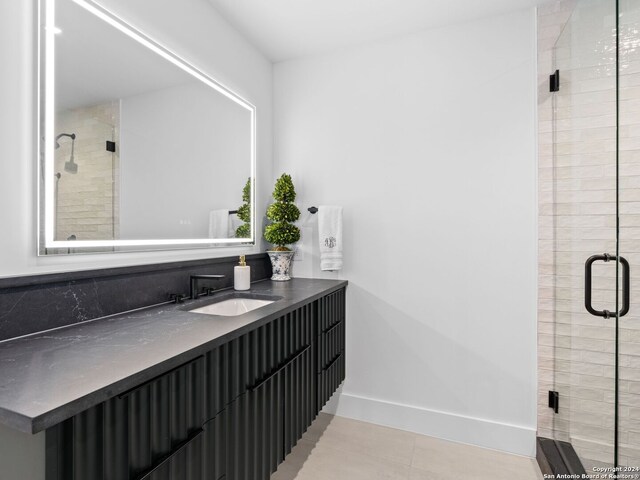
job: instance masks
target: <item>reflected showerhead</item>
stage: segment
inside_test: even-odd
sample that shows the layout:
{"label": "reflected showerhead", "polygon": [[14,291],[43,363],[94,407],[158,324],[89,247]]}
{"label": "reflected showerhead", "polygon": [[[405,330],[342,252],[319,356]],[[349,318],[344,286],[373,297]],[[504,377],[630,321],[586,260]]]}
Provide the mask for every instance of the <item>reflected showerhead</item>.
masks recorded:
{"label": "reflected showerhead", "polygon": [[73,140],[75,140],[76,136],[75,133],[70,134],[66,133],[62,133],[58,135],[57,135],[55,139],[55,149],[56,149],[60,148],[61,144],[57,141],[62,137],[68,137],[72,139]]}
{"label": "reflected showerhead", "polygon": [[56,149],[60,147],[58,140],[64,136],[68,137],[72,139],[71,152],[69,161],[65,163],[64,168],[65,171],[72,174],[77,174],[78,170],[78,165],[74,161],[74,157],[75,141],[76,137],[75,133],[70,134],[66,133],[60,133],[56,138],[55,147]]}
{"label": "reflected showerhead", "polygon": [[74,157],[72,154],[69,161],[65,163],[64,168],[65,171],[71,174],[77,174],[78,169],[78,165],[74,162]]}

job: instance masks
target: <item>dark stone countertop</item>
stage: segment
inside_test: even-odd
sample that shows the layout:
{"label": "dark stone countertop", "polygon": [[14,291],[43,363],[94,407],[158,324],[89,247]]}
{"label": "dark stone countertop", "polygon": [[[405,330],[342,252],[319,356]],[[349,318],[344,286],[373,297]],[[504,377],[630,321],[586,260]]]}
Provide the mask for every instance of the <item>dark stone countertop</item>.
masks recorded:
{"label": "dark stone countertop", "polygon": [[211,303],[233,291],[225,291],[179,305],[171,304],[138,310],[31,335],[0,343],[0,423],[27,433],[37,433],[166,372],[224,343],[320,297],[346,286],[346,281],[315,279],[293,279],[288,282],[273,282],[269,280],[254,283],[246,293],[282,297],[274,303],[235,317],[214,316],[187,312],[185,308],[194,308]]}

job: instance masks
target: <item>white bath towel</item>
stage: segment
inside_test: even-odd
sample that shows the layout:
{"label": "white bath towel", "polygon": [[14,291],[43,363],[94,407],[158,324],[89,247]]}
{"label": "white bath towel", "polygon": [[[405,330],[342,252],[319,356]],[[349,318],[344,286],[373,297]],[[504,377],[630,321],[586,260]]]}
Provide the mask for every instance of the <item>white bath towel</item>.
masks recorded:
{"label": "white bath towel", "polygon": [[209,238],[216,239],[224,238],[228,238],[229,224],[229,211],[226,209],[221,209],[219,210],[214,210],[210,211],[209,218]]}
{"label": "white bath towel", "polygon": [[320,250],[321,270],[330,271],[341,270],[343,262],[343,242],[342,233],[343,209],[339,206],[318,206],[318,223]]}

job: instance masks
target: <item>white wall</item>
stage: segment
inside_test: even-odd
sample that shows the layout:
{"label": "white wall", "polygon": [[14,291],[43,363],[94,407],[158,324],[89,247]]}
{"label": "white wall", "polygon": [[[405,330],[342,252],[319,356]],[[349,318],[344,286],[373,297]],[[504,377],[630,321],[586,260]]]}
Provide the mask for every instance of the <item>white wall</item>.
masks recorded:
{"label": "white wall", "polygon": [[[0,138],[3,173],[0,178],[0,276],[60,271],[229,255],[239,252],[250,253],[265,250],[259,243],[256,247],[244,248],[166,252],[132,253],[117,255],[85,255],[72,257],[42,258],[36,257],[36,164],[37,160],[36,117],[37,70],[35,1],[5,0],[0,3],[0,63],[3,67],[0,77],[0,103],[2,110],[0,117]],[[258,212],[263,212],[269,197],[272,181],[272,138],[271,125],[272,65],[263,56],[222,19],[205,0],[174,1],[170,0],[104,0],[103,4],[112,9],[195,65],[237,92],[257,107],[258,144],[257,201]]]}
{"label": "white wall", "polygon": [[[339,414],[427,434],[533,456],[536,420],[536,286],[535,11],[527,11],[423,33],[346,51],[277,64],[274,69],[275,173],[292,173],[302,206],[336,203],[345,207],[345,266],[339,277],[348,279],[348,372],[341,395],[329,408]],[[304,259],[293,266],[296,276],[337,276],[318,272],[316,219],[304,214]]]}

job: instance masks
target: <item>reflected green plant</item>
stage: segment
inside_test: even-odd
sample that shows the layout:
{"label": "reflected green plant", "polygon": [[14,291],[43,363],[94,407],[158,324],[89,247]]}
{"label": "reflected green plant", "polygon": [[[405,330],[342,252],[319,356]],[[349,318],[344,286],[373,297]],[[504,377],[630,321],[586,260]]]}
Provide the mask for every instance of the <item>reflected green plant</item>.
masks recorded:
{"label": "reflected green plant", "polygon": [[236,228],[235,235],[236,238],[251,238],[251,178],[248,179],[242,191],[242,197],[243,203],[237,210],[237,217],[245,223]]}

